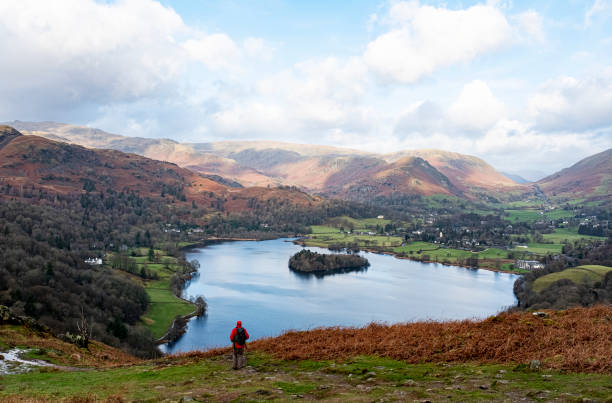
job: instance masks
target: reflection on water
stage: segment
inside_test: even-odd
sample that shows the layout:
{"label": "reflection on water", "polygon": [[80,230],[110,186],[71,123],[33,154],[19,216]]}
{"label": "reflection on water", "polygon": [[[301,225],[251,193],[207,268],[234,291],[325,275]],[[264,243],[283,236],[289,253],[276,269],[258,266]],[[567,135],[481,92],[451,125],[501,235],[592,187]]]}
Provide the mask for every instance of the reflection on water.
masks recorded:
{"label": "reflection on water", "polygon": [[[200,263],[199,275],[186,286],[185,297],[204,295],[209,303],[206,317],[192,319],[184,336],[171,346],[167,346],[167,351],[174,352],[208,348],[228,345],[230,332],[237,320],[242,320],[253,339],[277,335],[288,329],[308,329],[323,326],[362,326],[374,321],[391,323],[430,319],[465,319],[486,317],[516,302],[512,290],[515,275],[436,264],[429,264],[370,253],[360,253],[370,261],[370,267],[364,270],[321,277],[296,273],[288,268],[288,258],[302,248],[283,239],[257,242],[230,242],[211,245],[187,254],[188,260],[197,259]],[[314,251],[328,253],[326,249],[308,248]]]}

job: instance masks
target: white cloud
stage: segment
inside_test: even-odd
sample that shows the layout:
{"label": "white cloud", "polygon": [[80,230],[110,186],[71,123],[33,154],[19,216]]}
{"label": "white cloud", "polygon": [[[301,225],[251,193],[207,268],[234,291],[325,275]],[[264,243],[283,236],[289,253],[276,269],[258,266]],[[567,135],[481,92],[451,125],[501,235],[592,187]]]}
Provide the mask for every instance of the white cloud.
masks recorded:
{"label": "white cloud", "polygon": [[225,34],[217,33],[218,34],[205,35],[198,39],[189,39],[182,45],[188,53],[190,57],[201,62],[212,70],[224,70],[237,71],[239,68],[239,63],[241,55],[241,50],[230,37]]}
{"label": "white cloud", "polygon": [[527,111],[539,129],[553,131],[589,131],[612,126],[612,74],[612,67],[581,78],[566,76],[551,80],[545,83],[536,94],[530,97]]}
{"label": "white cloud", "polygon": [[228,35],[221,33],[208,34],[188,27],[174,10],[153,0],[125,0],[109,3],[90,0],[61,0],[55,1],[7,0],[0,2],[0,53],[4,57],[0,67],[0,93],[4,94],[0,102],[0,108],[6,115],[29,119],[21,114],[26,111],[34,116],[55,116],[65,110],[109,103],[133,101],[150,96],[166,97],[174,95],[181,75],[192,63],[201,63],[209,69],[204,72],[226,75],[238,72],[244,57],[260,55],[270,51],[262,39],[246,38],[243,46],[237,45]]}
{"label": "white cloud", "polygon": [[428,136],[433,133],[452,134],[456,136],[472,137],[480,135],[506,116],[506,109],[503,103],[495,97],[486,82],[479,80],[473,80],[463,86],[462,91],[449,107],[445,109],[439,104],[433,101],[421,101],[410,106],[401,114],[394,131],[399,134],[404,133],[419,133],[424,136]]}
{"label": "white cloud", "polygon": [[502,171],[514,171],[529,176],[529,172],[536,168],[545,171],[549,174],[564,168],[590,155],[610,147],[610,140],[605,136],[600,136],[587,133],[544,133],[536,131],[524,122],[504,119],[500,121],[481,138],[474,141],[473,149],[463,151],[479,155]]}
{"label": "white cloud", "polygon": [[270,60],[273,56],[275,51],[274,47],[273,47],[262,38],[250,37],[244,40],[243,45],[244,50],[248,56],[252,57],[256,57],[260,58],[264,60]]}
{"label": "white cloud", "polygon": [[534,10],[529,10],[514,16],[517,21],[520,32],[524,32],[527,36],[531,38],[537,42],[545,42],[546,36],[543,27],[542,19],[541,15]]}
{"label": "white cloud", "polygon": [[464,10],[453,10],[422,5],[417,2],[400,2],[392,4],[388,18],[393,28],[388,32],[381,35],[368,44],[363,58],[371,69],[385,79],[407,83],[412,83],[440,68],[454,63],[468,61],[482,54],[496,49],[509,42],[511,35],[511,28],[503,14],[496,7],[485,5],[476,5]]}
{"label": "white cloud", "polygon": [[585,26],[590,26],[592,22],[593,18],[599,15],[608,16],[612,11],[612,3],[608,0],[595,0],[592,5],[585,14]]}
{"label": "white cloud", "polygon": [[128,0],[112,4],[97,3],[90,0],[69,0],[46,2],[28,0],[10,1],[0,2],[0,52],[5,60],[0,65],[0,91],[7,96],[14,95],[13,102],[23,99],[34,107],[45,100],[43,107],[94,100],[99,101],[132,98],[152,93],[178,74],[183,59],[181,50],[175,43],[187,31],[181,19],[173,10],[152,1],[144,0]]}
{"label": "white cloud", "polygon": [[298,136],[308,134],[310,141],[322,141],[333,132],[363,132],[371,125],[375,115],[369,108],[363,105],[363,98],[367,84],[367,69],[359,58],[344,60],[331,57],[325,59],[304,61],[296,64],[291,68],[278,72],[258,81],[248,96],[230,99],[223,103],[222,110],[214,116],[215,128],[226,135],[234,134],[241,136],[265,135],[270,136],[280,133],[284,136]]}
{"label": "white cloud", "polygon": [[397,134],[416,133],[438,133],[446,130],[448,126],[448,122],[445,116],[445,112],[437,103],[430,101],[422,101],[409,106],[400,116],[394,130]]}
{"label": "white cloud", "polygon": [[493,95],[488,85],[484,82],[480,80],[474,80],[464,86],[462,91],[457,100],[451,106],[449,110],[449,116],[453,123],[461,128],[470,131],[475,131],[484,130],[490,127],[500,119],[505,116],[505,109],[504,104]]}

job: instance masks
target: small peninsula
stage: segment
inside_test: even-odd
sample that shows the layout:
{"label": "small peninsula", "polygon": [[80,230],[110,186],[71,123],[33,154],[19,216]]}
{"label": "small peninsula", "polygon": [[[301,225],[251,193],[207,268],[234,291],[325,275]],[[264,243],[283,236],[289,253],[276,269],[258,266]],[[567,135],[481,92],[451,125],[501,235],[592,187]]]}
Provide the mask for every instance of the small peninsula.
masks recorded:
{"label": "small peninsula", "polygon": [[368,260],[358,255],[344,254],[322,254],[305,249],[292,256],[289,260],[289,267],[293,270],[305,273],[329,273],[334,272],[355,270],[365,268],[370,265]]}

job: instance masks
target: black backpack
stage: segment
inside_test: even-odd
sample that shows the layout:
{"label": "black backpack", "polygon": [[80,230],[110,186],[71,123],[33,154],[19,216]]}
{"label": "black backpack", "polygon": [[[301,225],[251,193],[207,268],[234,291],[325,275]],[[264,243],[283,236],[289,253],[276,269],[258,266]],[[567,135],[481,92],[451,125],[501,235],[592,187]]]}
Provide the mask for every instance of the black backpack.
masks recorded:
{"label": "black backpack", "polygon": [[244,345],[246,341],[246,334],[244,328],[240,327],[238,328],[236,328],[236,334],[234,342],[239,345]]}

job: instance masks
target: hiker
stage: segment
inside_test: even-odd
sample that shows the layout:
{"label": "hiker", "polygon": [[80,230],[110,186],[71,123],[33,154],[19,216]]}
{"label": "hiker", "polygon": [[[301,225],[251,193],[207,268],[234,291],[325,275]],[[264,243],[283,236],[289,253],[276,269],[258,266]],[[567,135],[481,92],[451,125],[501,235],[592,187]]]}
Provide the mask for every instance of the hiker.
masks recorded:
{"label": "hiker", "polygon": [[249,335],[245,328],[242,327],[242,321],[237,321],[237,326],[231,331],[230,339],[233,344],[233,369],[237,369],[241,368],[246,365],[246,357],[245,353],[246,345],[246,340],[249,339]]}

